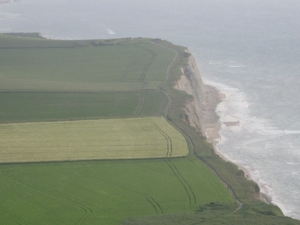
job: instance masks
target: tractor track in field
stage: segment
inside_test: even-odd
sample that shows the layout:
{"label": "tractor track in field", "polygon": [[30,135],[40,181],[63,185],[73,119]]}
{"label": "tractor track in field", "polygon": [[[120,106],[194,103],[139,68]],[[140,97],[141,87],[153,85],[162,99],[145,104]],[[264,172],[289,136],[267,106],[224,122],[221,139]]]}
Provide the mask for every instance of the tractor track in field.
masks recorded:
{"label": "tractor track in field", "polygon": [[150,195],[149,194],[137,191],[131,188],[114,181],[110,180],[106,178],[100,177],[102,178],[97,177],[83,171],[77,171],[85,175],[98,181],[104,180],[104,181],[119,187],[123,189],[125,189],[140,195],[146,199],[152,206],[156,213],[157,214],[164,214],[164,212],[162,208],[158,202]]}
{"label": "tractor track in field", "polygon": [[[161,214],[157,211],[160,211],[162,215],[163,214],[164,214],[162,207],[160,205],[154,198],[147,194],[151,200],[151,202],[147,197],[147,199],[153,206],[154,207],[157,214]],[[155,207],[158,206],[159,210]],[[154,203],[156,204],[153,204]]]}
{"label": "tractor track in field", "polygon": [[141,84],[140,90],[141,89],[144,87],[144,83],[143,83],[145,79],[147,73],[149,69],[149,68],[152,64],[156,58],[157,56],[155,52],[145,47],[139,45],[135,45],[138,47],[150,53],[151,54],[151,58],[147,64],[144,68],[139,80],[139,81]]}
{"label": "tractor track in field", "polygon": [[144,102],[144,97],[142,93],[140,93],[138,94],[139,100],[138,105],[135,111],[134,110],[134,115],[139,115],[140,112],[143,106]]}
{"label": "tractor track in field", "polygon": [[164,159],[165,162],[169,167],[176,178],[181,184],[183,187],[184,188],[189,200],[189,204],[191,205],[193,204],[197,204],[196,196],[195,195],[191,187],[187,181],[186,181],[177,168],[169,159]]}
{"label": "tractor track in field", "polygon": [[29,223],[22,221],[23,220],[14,215],[10,213],[8,213],[5,211],[1,209],[0,208],[0,213],[1,213],[8,217],[19,225],[28,225]]}
{"label": "tractor track in field", "polygon": [[168,116],[169,108],[170,108],[172,101],[172,99],[162,88],[161,91],[165,96],[167,98],[167,102],[165,107],[163,111],[163,115],[166,119]]}
{"label": "tractor track in field", "polygon": [[163,83],[165,84],[167,81],[169,77],[170,73],[170,69],[172,65],[173,65],[177,58],[179,54],[176,50],[172,49],[160,44],[156,43],[152,41],[151,42],[151,43],[159,46],[169,50],[175,53],[175,55],[173,59],[170,64],[169,64],[167,68],[165,81]]}
{"label": "tractor track in field", "polygon": [[93,212],[90,208],[71,199],[64,197],[60,196],[60,195],[48,190],[37,186],[24,181],[12,175],[7,172],[6,175],[12,179],[20,183],[28,186],[35,189],[47,194],[60,200],[67,202],[72,205],[84,211],[84,217],[83,215],[80,219],[79,218],[75,224],[76,225],[82,225]]}
{"label": "tractor track in field", "polygon": [[187,185],[189,190],[190,190],[191,195],[193,196],[194,204],[197,204],[197,200],[194,192],[191,187],[191,186],[183,176],[180,172],[176,166],[177,165],[174,165],[169,159],[169,161],[173,166],[175,170],[176,170],[178,174],[182,179],[186,185]]}
{"label": "tractor track in field", "polygon": [[157,130],[163,135],[167,142],[167,151],[166,156],[167,158],[172,156],[173,147],[172,145],[172,141],[170,137],[169,138],[168,134],[163,131],[158,125],[154,123],[152,119],[150,119],[151,123],[156,129]]}

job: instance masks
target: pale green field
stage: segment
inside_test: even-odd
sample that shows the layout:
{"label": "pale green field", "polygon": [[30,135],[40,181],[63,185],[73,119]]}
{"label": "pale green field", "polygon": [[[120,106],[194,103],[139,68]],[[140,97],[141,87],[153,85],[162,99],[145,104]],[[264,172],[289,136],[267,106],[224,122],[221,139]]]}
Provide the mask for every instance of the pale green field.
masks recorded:
{"label": "pale green field", "polygon": [[18,123],[6,124],[0,124],[0,163],[15,162],[59,161],[76,160],[103,159],[150,158],[175,157],[188,155],[188,150],[185,138],[163,118],[153,117],[146,118],[114,119],[91,120],[60,122]]}

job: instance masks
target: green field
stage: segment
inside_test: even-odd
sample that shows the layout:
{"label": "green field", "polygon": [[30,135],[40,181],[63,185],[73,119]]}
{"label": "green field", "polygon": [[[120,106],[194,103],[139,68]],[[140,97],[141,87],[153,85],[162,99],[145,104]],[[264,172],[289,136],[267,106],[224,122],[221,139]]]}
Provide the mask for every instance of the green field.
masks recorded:
{"label": "green field", "polygon": [[127,44],[123,44],[102,46],[95,46],[92,42],[85,46],[73,47],[49,47],[32,46],[28,47],[0,48],[0,91],[61,91],[82,92],[87,91],[91,92],[108,91],[119,91],[145,89],[156,89],[164,82],[167,68],[174,57],[174,52],[163,48],[148,41],[138,42],[133,40]]}
{"label": "green field", "polygon": [[0,114],[0,123],[22,122],[49,121],[80,120],[85,119],[113,118],[151,116],[161,116],[166,100],[164,95],[157,90],[147,90],[149,91],[131,92],[111,92],[89,93],[76,93],[46,92],[34,92],[30,93],[26,92],[0,92],[0,101],[1,105]]}
{"label": "green field", "polygon": [[163,118],[153,117],[143,117],[145,118],[89,120],[60,122],[44,122],[26,123],[0,124],[0,163],[21,162],[63,161],[109,159],[157,158],[180,157],[188,154],[188,149],[184,137]]}
{"label": "green field", "polygon": [[185,212],[197,210],[200,205],[216,202],[232,203],[233,201],[230,195],[213,175],[199,160],[180,159],[120,161],[86,162],[54,163],[42,164],[29,164],[25,165],[19,164],[0,166],[0,177],[1,181],[0,192],[6,195],[1,195],[0,212],[0,223],[5,225],[24,224],[36,225],[43,224],[62,224],[66,225],[81,224],[118,224],[128,218],[166,214],[173,212]]}

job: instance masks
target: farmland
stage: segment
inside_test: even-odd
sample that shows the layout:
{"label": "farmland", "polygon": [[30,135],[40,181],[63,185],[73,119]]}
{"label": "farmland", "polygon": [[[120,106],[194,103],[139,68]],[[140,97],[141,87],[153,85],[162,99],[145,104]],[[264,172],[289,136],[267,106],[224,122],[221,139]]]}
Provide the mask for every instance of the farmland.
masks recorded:
{"label": "farmland", "polygon": [[174,52],[166,50],[149,42],[137,42],[131,41],[134,43],[119,45],[97,46],[93,46],[93,42],[86,46],[74,47],[61,47],[57,46],[47,47],[8,47],[1,49],[0,62],[0,91],[49,91],[64,92],[68,91],[73,92],[87,91],[91,92],[108,91],[123,91],[143,89],[155,89],[164,81],[167,68],[174,57]]}
{"label": "farmland", "polygon": [[58,121],[92,119],[136,117],[145,116],[161,116],[166,100],[164,95],[157,90],[146,90],[148,91],[130,92],[102,92],[92,93],[86,92],[82,93],[74,92],[70,93],[54,92],[0,92],[1,112],[0,123],[25,122]]}
{"label": "farmland", "polygon": [[145,117],[143,118],[90,120],[61,122],[17,123],[0,125],[0,134],[1,138],[0,143],[1,148],[0,151],[1,158],[0,163],[17,162],[65,161],[80,160],[115,159],[152,158],[173,157],[184,156],[188,154],[187,146],[184,137],[163,118],[153,117],[155,118]]}
{"label": "farmland", "polygon": [[190,96],[172,88],[181,75],[181,67],[186,65],[188,55],[184,48],[158,39],[130,38],[111,40],[76,40],[68,41],[43,39],[36,34],[1,34],[0,39],[0,189],[0,224],[13,225],[92,224],[201,224],[244,224],[266,224],[268,220],[275,224],[298,224],[294,221],[284,218],[278,208],[263,203],[255,199],[257,186],[243,177],[243,173],[231,164],[223,161],[213,153],[212,148],[201,134],[184,122],[182,109],[187,101],[191,100]]}
{"label": "farmland", "polygon": [[[148,216],[166,214],[172,212],[185,212],[198,209],[198,205],[206,204],[211,201],[232,203],[232,199],[224,187],[220,186],[218,181],[205,166],[196,160],[180,159],[110,161],[94,162],[79,162],[17,165],[2,165],[0,176],[3,183],[0,188],[1,193],[7,193],[1,197],[0,211],[2,224],[36,224],[119,224],[123,220],[130,217]],[[13,214],[11,209],[17,209]]]}
{"label": "farmland", "polygon": [[163,118],[168,97],[160,91],[167,78],[169,68],[176,55],[174,51],[151,42],[145,39],[104,42],[100,41],[54,41],[24,37],[8,37],[4,35],[1,42],[0,96],[1,106],[0,130],[1,136],[0,144],[1,168],[2,193],[6,193],[0,206],[1,223],[10,224],[99,224],[118,224],[130,217],[151,216],[174,212],[187,212],[195,210],[201,205],[214,201],[233,203],[231,196],[217,179],[200,161],[185,156],[189,153],[187,144],[183,136]]}

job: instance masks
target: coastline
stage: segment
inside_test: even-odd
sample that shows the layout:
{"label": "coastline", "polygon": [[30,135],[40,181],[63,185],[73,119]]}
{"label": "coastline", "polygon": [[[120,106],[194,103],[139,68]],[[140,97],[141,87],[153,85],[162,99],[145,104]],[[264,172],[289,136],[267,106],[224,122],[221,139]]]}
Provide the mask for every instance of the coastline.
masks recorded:
{"label": "coastline", "polygon": [[[218,150],[217,145],[221,139],[220,131],[221,129],[221,123],[216,111],[218,105],[223,101],[227,99],[226,93],[221,92],[216,88],[203,82],[196,61],[191,52],[187,50],[186,52],[190,54],[189,58],[188,65],[182,68],[182,75],[174,87],[179,90],[184,91],[194,98],[186,104],[183,110],[184,110],[187,116],[185,119],[188,123],[198,131],[200,131],[206,138],[207,142],[212,144],[215,153],[226,162],[230,162],[236,165],[244,173],[244,177],[249,180],[254,181],[251,177],[250,172],[246,168],[231,161],[227,158]],[[254,193],[256,199],[258,199],[268,204],[273,204],[271,197],[259,191],[258,193]],[[231,117],[227,117],[222,123],[226,126],[239,126],[240,121]]]}
{"label": "coastline", "polygon": [[[197,131],[201,131],[201,132],[206,138],[208,142],[212,144],[216,152],[219,153],[216,148],[217,143],[220,138],[219,130],[220,132],[221,126],[218,116],[216,112],[216,108],[218,105],[226,96],[224,93],[220,93],[216,88],[210,85],[206,85],[202,80],[198,67],[194,58],[191,53],[188,51],[186,52],[190,53],[188,65],[184,68],[182,68],[182,75],[180,79],[174,87],[179,90],[184,91],[190,95],[193,96],[193,100],[189,102],[185,105],[184,111],[188,116],[188,121],[191,126],[195,127]],[[219,155],[227,161],[228,161],[224,156]]]}

